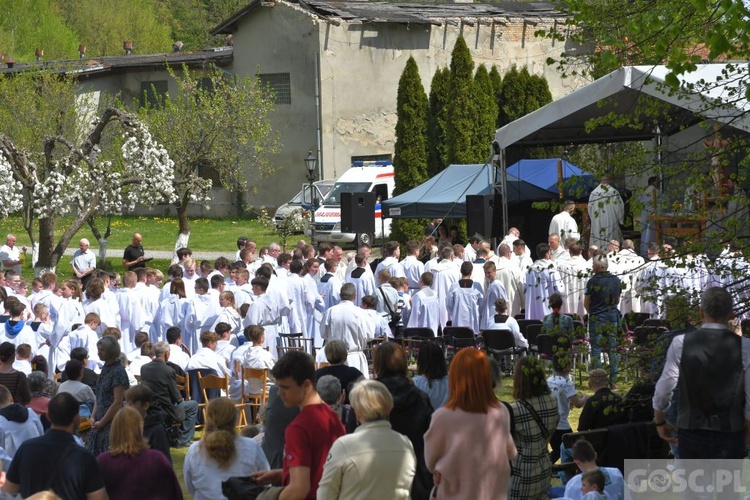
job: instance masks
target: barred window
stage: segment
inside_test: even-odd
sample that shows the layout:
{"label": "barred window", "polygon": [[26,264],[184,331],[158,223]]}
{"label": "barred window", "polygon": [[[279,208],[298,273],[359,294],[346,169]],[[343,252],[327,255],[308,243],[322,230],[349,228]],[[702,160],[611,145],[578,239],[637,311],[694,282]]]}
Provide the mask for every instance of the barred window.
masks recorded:
{"label": "barred window", "polygon": [[258,76],[262,87],[270,90],[274,94],[275,104],[291,104],[291,96],[290,73],[270,73],[268,74],[259,74]]}

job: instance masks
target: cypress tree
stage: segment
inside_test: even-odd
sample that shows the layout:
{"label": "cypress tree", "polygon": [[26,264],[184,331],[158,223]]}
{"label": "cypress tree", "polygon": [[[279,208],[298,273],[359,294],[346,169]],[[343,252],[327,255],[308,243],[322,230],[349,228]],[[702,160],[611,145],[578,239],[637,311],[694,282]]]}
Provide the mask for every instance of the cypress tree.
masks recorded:
{"label": "cypress tree", "polygon": [[475,137],[475,145],[476,153],[484,156],[485,160],[489,153],[496,128],[496,124],[498,113],[498,108],[495,100],[494,89],[490,76],[484,64],[478,67],[474,79],[476,95],[477,111],[478,111],[476,119],[477,127],[477,133]]}
{"label": "cypress tree", "polygon": [[446,119],[448,96],[450,81],[450,72],[448,68],[437,69],[433,77],[429,98],[428,137],[428,174],[431,177],[437,174],[447,166],[448,158],[446,142]]}
{"label": "cypress tree", "polygon": [[[409,57],[399,81],[397,97],[397,111],[396,138],[394,159],[395,181],[394,195],[403,193],[428,180],[427,167],[427,128],[428,100],[421,81],[417,64],[413,57]],[[392,229],[392,236],[395,240],[404,242],[414,237],[419,238],[425,226],[422,220],[394,219]]]}
{"label": "cypress tree", "polygon": [[502,78],[496,65],[493,65],[489,73],[489,77],[492,84],[493,90],[493,94],[498,111],[496,118],[496,127],[499,128],[500,124],[500,108],[502,104],[501,100],[502,84]]}
{"label": "cypress tree", "polygon": [[499,126],[505,125],[519,118],[525,114],[525,88],[520,74],[515,65],[504,75],[501,92],[501,106],[499,112]]}
{"label": "cypress tree", "polygon": [[529,113],[553,101],[546,77],[535,75],[530,75],[528,79],[527,90],[526,112]]}
{"label": "cypress tree", "polygon": [[450,75],[451,79],[448,99],[446,139],[449,164],[467,164],[481,161],[481,154],[477,154],[476,148],[477,124],[476,120],[477,114],[476,92],[474,87],[473,72],[474,64],[468,47],[463,37],[459,36],[453,49],[450,67]]}

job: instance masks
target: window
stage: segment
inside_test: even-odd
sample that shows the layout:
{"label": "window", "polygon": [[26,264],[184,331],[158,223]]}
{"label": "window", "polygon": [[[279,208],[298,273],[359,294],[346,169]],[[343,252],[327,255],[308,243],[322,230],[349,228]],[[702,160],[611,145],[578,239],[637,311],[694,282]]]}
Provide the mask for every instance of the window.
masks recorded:
{"label": "window", "polygon": [[274,100],[275,104],[291,104],[291,96],[290,73],[270,73],[268,74],[260,74],[258,75],[261,86],[270,90],[274,95]]}
{"label": "window", "polygon": [[141,82],[140,102],[142,107],[148,106],[155,107],[160,106],[162,98],[168,93],[168,82],[164,80],[162,81],[157,81]]}

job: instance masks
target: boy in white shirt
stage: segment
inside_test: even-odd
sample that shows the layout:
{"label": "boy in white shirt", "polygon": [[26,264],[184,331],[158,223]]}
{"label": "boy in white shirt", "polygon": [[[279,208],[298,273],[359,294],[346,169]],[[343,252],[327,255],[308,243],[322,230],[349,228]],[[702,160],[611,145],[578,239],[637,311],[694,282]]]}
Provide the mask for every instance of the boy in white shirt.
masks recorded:
{"label": "boy in white shirt", "polygon": [[550,439],[550,445],[552,449],[550,459],[553,464],[560,458],[562,439],[563,435],[572,431],[568,418],[569,417],[571,405],[577,408],[582,408],[586,400],[586,396],[576,391],[572,382],[569,377],[571,353],[554,354],[552,360],[553,364],[554,374],[547,379],[547,383],[552,393],[557,398],[558,412],[560,417],[555,431]]}

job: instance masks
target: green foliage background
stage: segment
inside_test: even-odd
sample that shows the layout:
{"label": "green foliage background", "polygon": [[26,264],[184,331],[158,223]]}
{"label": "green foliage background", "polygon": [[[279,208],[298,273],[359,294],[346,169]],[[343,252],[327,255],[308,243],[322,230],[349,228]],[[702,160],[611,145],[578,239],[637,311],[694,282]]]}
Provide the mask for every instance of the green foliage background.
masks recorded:
{"label": "green foliage background", "polygon": [[248,0],[57,0],[0,0],[0,53],[19,61],[34,61],[36,48],[44,48],[44,59],[77,59],[79,44],[86,44],[86,56],[123,55],[123,41],[132,41],[134,54],[170,52],[174,41],[181,40],[184,44],[183,50],[196,50],[225,44],[223,36],[210,36],[209,31],[220,22],[247,4]]}

